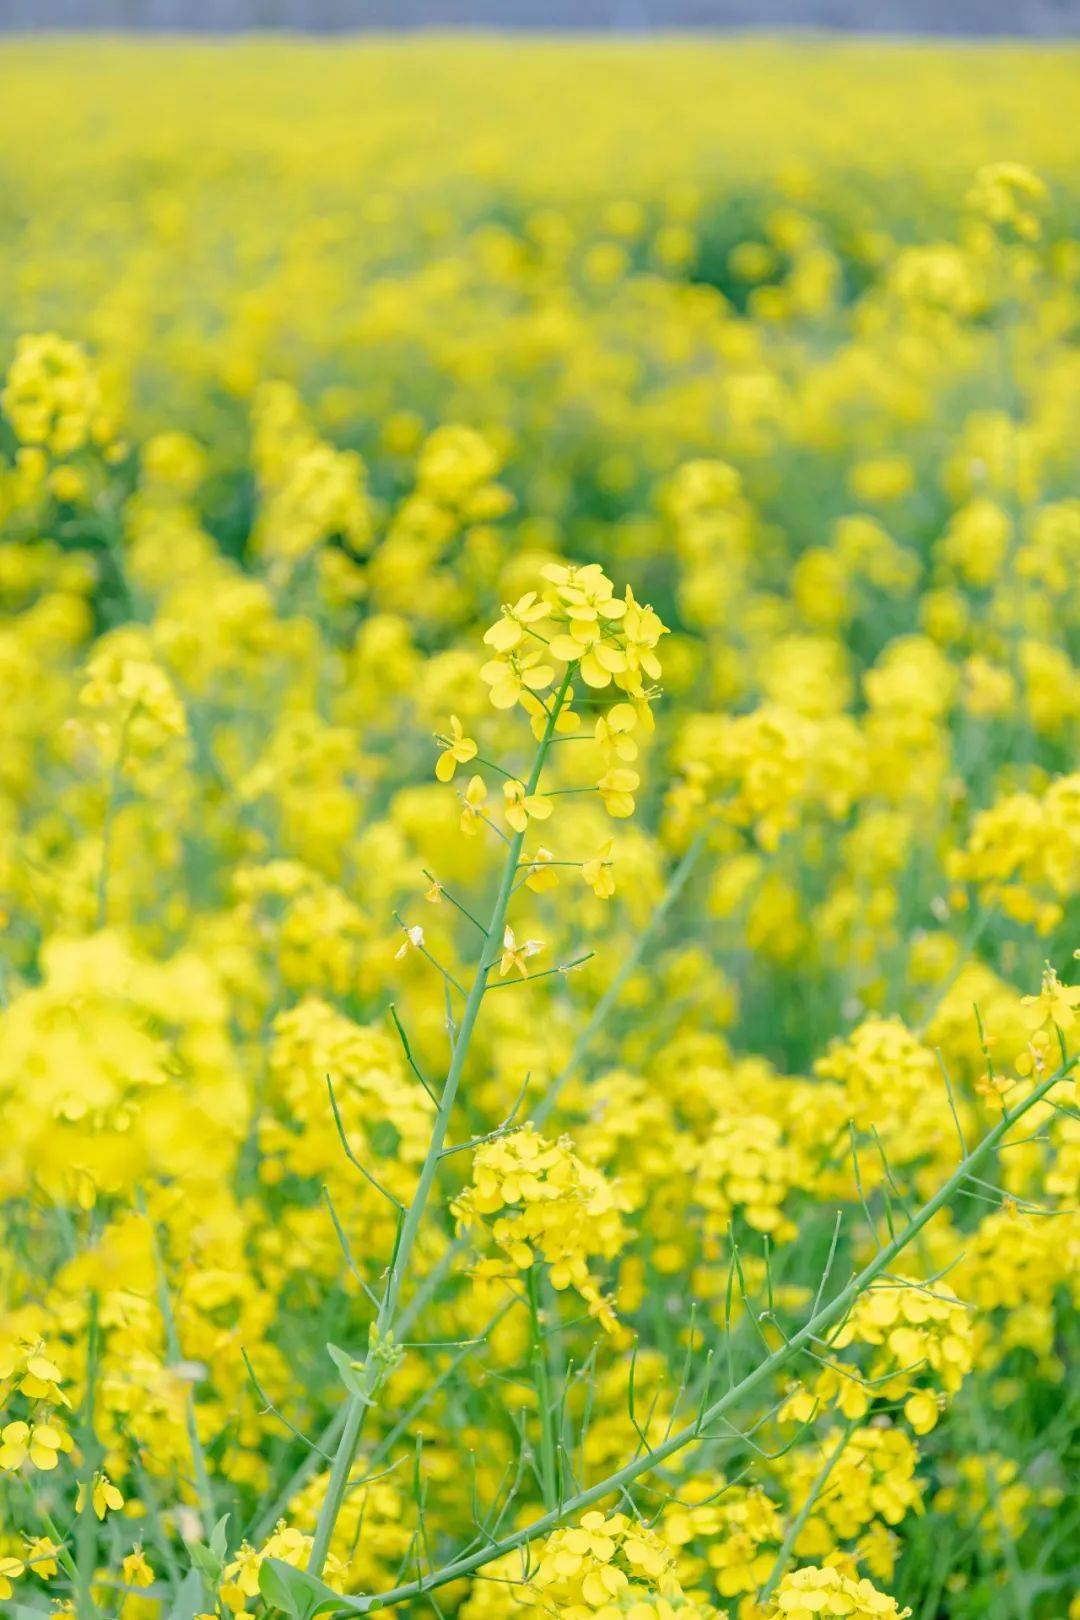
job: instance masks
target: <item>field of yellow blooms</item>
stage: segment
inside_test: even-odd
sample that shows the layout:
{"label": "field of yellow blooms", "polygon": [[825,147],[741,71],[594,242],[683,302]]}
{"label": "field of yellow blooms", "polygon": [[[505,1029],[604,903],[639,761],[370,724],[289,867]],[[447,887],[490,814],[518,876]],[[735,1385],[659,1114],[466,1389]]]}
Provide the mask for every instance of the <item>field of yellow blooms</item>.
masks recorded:
{"label": "field of yellow blooms", "polygon": [[13,1620],[311,1620],[388,1611],[404,1620],[859,1620],[1075,1620],[1079,1616],[1080,992],[1080,126],[1073,120],[1080,51],[731,42],[457,41],[352,44],[6,43],[0,124],[0,1614]]}

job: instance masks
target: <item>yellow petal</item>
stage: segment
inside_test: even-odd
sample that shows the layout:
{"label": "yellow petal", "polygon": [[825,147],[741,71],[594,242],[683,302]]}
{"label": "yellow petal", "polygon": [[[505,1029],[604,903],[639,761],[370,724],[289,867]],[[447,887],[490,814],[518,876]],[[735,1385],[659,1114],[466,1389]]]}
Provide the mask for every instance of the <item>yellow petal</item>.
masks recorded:
{"label": "yellow petal", "polygon": [[483,639],[485,643],[500,652],[511,651],[521,640],[524,633],[520,625],[512,620],[504,618],[500,620],[486,632]]}
{"label": "yellow petal", "polygon": [[594,653],[590,652],[581,662],[580,669],[582,677],[586,684],[595,689],[603,689],[611,683],[611,673],[602,666],[597,660]]}

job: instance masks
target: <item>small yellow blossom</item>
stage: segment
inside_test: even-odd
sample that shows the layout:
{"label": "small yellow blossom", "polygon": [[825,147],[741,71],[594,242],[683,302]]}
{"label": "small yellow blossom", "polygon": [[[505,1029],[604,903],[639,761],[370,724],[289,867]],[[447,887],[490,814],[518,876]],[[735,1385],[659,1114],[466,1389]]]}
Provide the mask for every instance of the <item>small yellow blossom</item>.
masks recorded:
{"label": "small yellow blossom", "polygon": [[527,793],[524,785],[517,780],[509,780],[503,783],[504,805],[504,814],[508,825],[516,832],[524,833],[530,820],[546,821],[552,814],[553,806],[550,799],[539,793]]}
{"label": "small yellow blossom", "polygon": [[533,855],[523,860],[522,864],[527,870],[525,881],[526,885],[532,892],[539,893],[545,892],[557,886],[559,881],[559,872],[553,867],[554,857],[553,852],[543,846],[539,846]]}
{"label": "small yellow blossom", "polygon": [[72,1441],[65,1431],[48,1422],[30,1424],[21,1419],[6,1425],[0,1433],[0,1468],[11,1471],[21,1466],[28,1458],[35,1468],[49,1472],[57,1466],[60,1453],[72,1450]]}
{"label": "small yellow blossom", "polygon": [[457,766],[468,763],[476,756],[478,749],[476,742],[465,735],[459,718],[452,714],[450,718],[450,735],[437,739],[445,744],[444,751],[440,754],[436,763],[435,774],[439,782],[448,782],[453,779]]}
{"label": "small yellow blossom", "polygon": [[474,836],[477,831],[477,823],[483,819],[482,811],[487,799],[487,790],[482,777],[475,773],[470,779],[462,798],[462,812],[460,821],[461,831],[468,836]]}
{"label": "small yellow blossom", "polygon": [[141,1546],[138,1546],[122,1560],[122,1571],[125,1582],[130,1585],[143,1587],[151,1585],[154,1580],[154,1572],[146,1558]]}
{"label": "small yellow blossom", "polygon": [[8,1556],[0,1556],[0,1599],[8,1599],[12,1597],[14,1591],[13,1582],[24,1573],[24,1565],[22,1561],[14,1557]]}
{"label": "small yellow blossom", "polygon": [[505,977],[512,971],[517,970],[523,978],[528,976],[527,961],[543,949],[542,942],[532,939],[518,942],[513,929],[507,924],[504,931],[499,968],[499,977]]}
{"label": "small yellow blossom", "polygon": [[48,1535],[26,1538],[25,1566],[40,1578],[46,1580],[57,1573],[59,1567],[58,1556],[60,1548]]}
{"label": "small yellow blossom", "polygon": [[609,899],[615,894],[615,880],[612,859],[613,840],[608,840],[600,849],[596,856],[584,862],[582,868],[583,878],[599,899]]}
{"label": "small yellow blossom", "polygon": [[634,794],[640,784],[640,778],[637,772],[627,767],[611,767],[599,780],[597,785],[606,810],[615,818],[624,819],[632,815],[635,807]]}
{"label": "small yellow blossom", "polygon": [[[119,1511],[124,1505],[123,1495],[103,1471],[94,1473],[90,1491],[90,1503],[97,1518],[103,1521],[108,1511]],[[81,1513],[86,1499],[86,1486],[80,1483],[76,1501],[76,1511]]]}

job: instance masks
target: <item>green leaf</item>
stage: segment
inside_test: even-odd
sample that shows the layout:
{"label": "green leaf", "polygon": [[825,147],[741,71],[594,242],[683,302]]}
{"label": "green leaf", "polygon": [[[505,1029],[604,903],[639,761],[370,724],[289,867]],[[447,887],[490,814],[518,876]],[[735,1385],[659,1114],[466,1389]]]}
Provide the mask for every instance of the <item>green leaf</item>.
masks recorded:
{"label": "green leaf", "polygon": [[211,1551],[219,1561],[223,1563],[227,1550],[227,1528],[230,1515],[226,1513],[216,1523],[210,1537],[209,1546]]}
{"label": "green leaf", "polygon": [[352,1353],[332,1343],[327,1343],[327,1350],[338,1369],[340,1375],[347,1390],[365,1405],[371,1405],[369,1395],[361,1380],[365,1372],[364,1362]]}
{"label": "green leaf", "polygon": [[297,1620],[306,1620],[307,1609],[306,1602],[301,1607],[293,1587],[292,1578],[297,1573],[292,1567],[274,1559],[265,1559],[259,1567],[259,1585],[260,1593],[268,1604]]}
{"label": "green leaf", "polygon": [[316,1616],[343,1611],[357,1613],[366,1613],[370,1600],[364,1597],[344,1597],[313,1575],[272,1557],[262,1561],[259,1572],[260,1591],[265,1600],[295,1620],[315,1620]]}
{"label": "green leaf", "polygon": [[211,1548],[199,1543],[189,1545],[189,1551],[192,1562],[204,1578],[212,1585],[218,1584],[222,1569],[222,1558],[215,1553]]}

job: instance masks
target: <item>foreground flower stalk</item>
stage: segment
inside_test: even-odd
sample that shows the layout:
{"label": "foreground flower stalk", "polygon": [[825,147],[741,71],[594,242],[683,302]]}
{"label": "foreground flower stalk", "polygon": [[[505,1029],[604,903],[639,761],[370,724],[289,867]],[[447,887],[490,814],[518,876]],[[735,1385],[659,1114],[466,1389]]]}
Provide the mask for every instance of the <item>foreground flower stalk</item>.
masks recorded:
{"label": "foreground flower stalk", "polygon": [[[538,862],[521,860],[531,820],[547,822],[553,806],[540,790],[547,757],[557,734],[572,734],[581,724],[572,707],[575,676],[593,690],[617,687],[624,698],[609,712],[622,715],[619,741],[609,744],[610,726],[602,715],[596,723],[600,777],[595,788],[613,817],[631,815],[640,776],[625,763],[638,755],[632,732],[651,723],[651,690],[644,685],[661,674],[655,647],[666,629],[649,606],[637,603],[628,587],[622,599],[599,567],[550,565],[543,570],[544,586],[508,606],[483,639],[495,654],[479,671],[497,711],[523,708],[539,741],[524,781],[502,769],[506,847],[498,886],[459,1026],[450,1025],[451,1057],[414,1194],[402,1213],[378,1313],[369,1333],[369,1352],[362,1365],[351,1370],[345,1416],[315,1528],[306,1570],[317,1579],[325,1569],[366,1419],[381,1384],[400,1358],[395,1338],[401,1294],[441,1160],[479,1012],[494,969],[502,981],[511,970],[528,978],[527,960],[541,948],[539,941],[518,941],[506,918],[517,884],[535,882]],[[480,757],[454,715],[436,765],[436,778],[449,783],[458,767]],[[546,1376],[537,1378],[546,1497],[551,1501],[557,1469],[552,1445]],[[594,1313],[610,1325],[612,1314],[579,1254],[564,1276],[572,1277]],[[466,792],[462,831],[469,835],[487,797],[483,778],[473,777]],[[432,961],[420,926],[407,927],[399,956],[413,948]],[[598,885],[605,862],[579,863],[590,886]],[[531,1251],[525,1245],[525,1267],[535,1288]],[[615,885],[604,871],[603,894],[609,898]],[[444,972],[448,993],[462,988]],[[530,1294],[536,1333],[535,1293]],[[433,880],[435,897],[443,892]]]}
{"label": "foreground flower stalk", "polygon": [[[452,1039],[452,1055],[440,1097],[429,1146],[413,1198],[403,1218],[378,1315],[372,1331],[373,1345],[393,1347],[401,1291],[447,1138],[452,1113],[468,1056],[470,1043],[491,973],[497,964],[508,906],[519,866],[525,836],[524,829],[510,836],[499,884],[461,1021]],[[326,1495],[317,1521],[307,1571],[318,1578],[323,1571],[367,1414],[388,1364],[376,1354],[367,1359],[359,1390],[348,1398],[342,1433],[333,1459]],[[571,684],[573,669],[570,665],[554,698],[528,778],[527,793],[534,794],[539,786],[553,736]]]}

